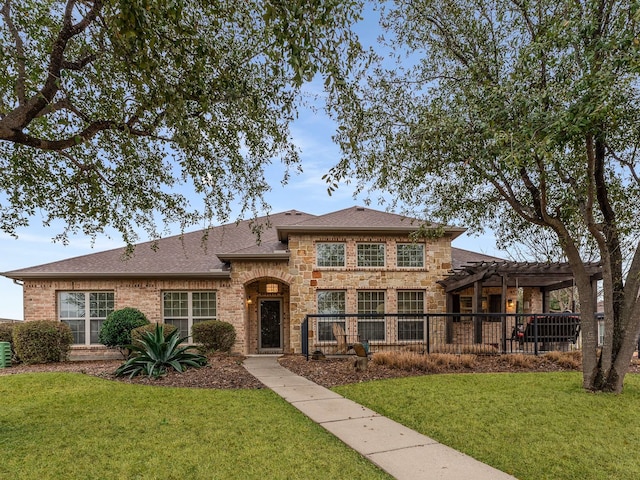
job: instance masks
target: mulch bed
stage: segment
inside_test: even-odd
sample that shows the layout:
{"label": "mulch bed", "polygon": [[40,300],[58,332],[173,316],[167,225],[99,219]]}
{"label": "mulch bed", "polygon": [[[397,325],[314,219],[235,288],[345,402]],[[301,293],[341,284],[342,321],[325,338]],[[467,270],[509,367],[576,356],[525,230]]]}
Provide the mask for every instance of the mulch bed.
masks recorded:
{"label": "mulch bed", "polygon": [[[0,370],[0,376],[34,372],[75,372],[128,383],[158,386],[222,389],[258,389],[266,387],[246,371],[242,364],[244,357],[229,355],[214,355],[209,357],[210,365],[197,369],[190,369],[183,373],[171,372],[157,380],[139,376],[132,379],[114,377],[113,372],[122,362],[117,360],[70,362],[40,365],[18,365]],[[295,373],[326,387],[376,380],[439,373],[466,373],[470,374],[504,372],[544,372],[569,370],[549,361],[543,360],[534,366],[515,366],[504,356],[478,356],[472,368],[459,366],[451,369],[443,368],[436,372],[426,372],[422,370],[403,370],[369,362],[369,369],[364,372],[355,372],[352,358],[329,358],[321,360],[306,360],[302,355],[287,355],[279,360],[282,365]],[[636,361],[630,368],[630,372],[639,374],[640,368]]]}

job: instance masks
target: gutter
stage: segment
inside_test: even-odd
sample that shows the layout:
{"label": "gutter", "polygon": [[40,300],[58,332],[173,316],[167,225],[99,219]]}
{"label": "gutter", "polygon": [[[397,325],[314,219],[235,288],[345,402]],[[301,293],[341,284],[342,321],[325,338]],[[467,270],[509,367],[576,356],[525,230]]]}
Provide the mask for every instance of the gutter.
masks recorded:
{"label": "gutter", "polygon": [[111,279],[134,278],[198,278],[230,278],[231,274],[229,270],[214,269],[208,272],[147,272],[143,273],[139,272],[27,272],[23,273],[15,272],[7,272],[0,275],[13,279],[14,283],[21,285],[19,282],[30,279],[77,279],[75,278],[89,279],[106,278]]}

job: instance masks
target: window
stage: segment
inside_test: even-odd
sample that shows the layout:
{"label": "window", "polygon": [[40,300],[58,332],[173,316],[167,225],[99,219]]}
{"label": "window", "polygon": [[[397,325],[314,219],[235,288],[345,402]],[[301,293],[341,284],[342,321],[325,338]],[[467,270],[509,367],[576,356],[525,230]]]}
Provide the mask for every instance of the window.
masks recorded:
{"label": "window", "polygon": [[598,320],[598,346],[600,347],[604,345],[605,337],[605,327],[604,320]]}
{"label": "window", "polygon": [[423,319],[424,307],[424,292],[420,291],[400,291],[397,293],[398,303],[398,314],[418,314],[414,317],[402,315],[398,315],[398,340],[402,340],[406,341],[413,340],[424,340],[424,323]]}
{"label": "window", "polygon": [[317,267],[342,267],[346,266],[345,257],[345,243],[319,243],[316,245],[317,261]]}
{"label": "window", "polygon": [[[317,291],[317,309],[319,314],[338,314],[345,313],[346,309],[346,291]],[[333,325],[336,324],[346,332],[345,320],[344,317],[331,317],[327,318],[319,318],[317,327],[318,341],[336,341],[333,332]]]}
{"label": "window", "polygon": [[385,267],[385,244],[357,244],[357,267]]}
{"label": "window", "polygon": [[190,337],[191,333],[191,329],[193,325],[203,321],[216,319],[217,300],[216,296],[216,292],[210,291],[202,292],[164,292],[163,297],[163,319],[164,323],[174,325],[179,329],[181,337]]}
{"label": "window", "polygon": [[358,317],[358,333],[360,341],[385,341],[385,319],[384,315],[385,307],[385,291],[363,291],[358,293],[358,314],[375,314],[374,316],[368,317]]}
{"label": "window", "polygon": [[420,244],[397,244],[397,267],[410,267],[415,268],[420,267],[424,267],[424,245]]}
{"label": "window", "polygon": [[100,330],[105,319],[114,309],[114,292],[59,292],[59,320],[67,324],[71,329],[74,339],[74,344],[81,345],[87,345],[100,343],[98,338]]}

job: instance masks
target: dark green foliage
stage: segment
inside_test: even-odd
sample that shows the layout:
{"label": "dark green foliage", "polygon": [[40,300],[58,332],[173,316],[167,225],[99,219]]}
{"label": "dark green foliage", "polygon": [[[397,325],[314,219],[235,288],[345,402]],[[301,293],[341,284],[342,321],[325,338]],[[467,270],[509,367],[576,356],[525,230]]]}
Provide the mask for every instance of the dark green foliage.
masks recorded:
{"label": "dark green foliage", "polygon": [[67,359],[73,340],[73,335],[68,325],[64,323],[51,321],[31,321],[15,325],[13,329],[13,343],[14,351],[21,361],[27,364],[60,362]]}
{"label": "dark green foliage", "polygon": [[[156,327],[156,323],[151,323],[135,328],[131,330],[131,334],[132,344],[136,345],[140,345],[139,341],[142,339],[144,334],[148,332],[153,333]],[[163,328],[165,339],[172,333],[177,330],[176,326],[169,324],[163,324]]]}
{"label": "dark green foliage", "polygon": [[99,341],[106,346],[111,347],[123,348],[132,343],[131,332],[133,329],[150,323],[146,317],[140,310],[131,307],[128,307],[112,312],[105,320],[99,333]]}
{"label": "dark green foliage", "polygon": [[192,328],[192,336],[195,343],[202,345],[203,349],[208,352],[211,351],[229,352],[235,343],[236,337],[236,331],[232,324],[223,321],[215,320],[211,320],[194,324]]}
{"label": "dark green foliage", "polygon": [[189,352],[192,346],[181,346],[179,345],[189,337],[179,338],[179,330],[174,330],[165,339],[164,324],[156,324],[153,332],[144,332],[138,345],[127,345],[134,355],[115,371],[115,376],[129,376],[129,378],[142,374],[151,377],[157,378],[166,374],[168,369],[172,368],[178,372],[183,372],[189,367],[198,368],[207,364],[207,360],[205,356]]}
{"label": "dark green foliage", "polygon": [[15,323],[0,323],[0,342],[6,342],[13,343],[12,334],[13,329],[15,325],[18,325]]}
{"label": "dark green foliage", "polygon": [[10,322],[8,323],[0,323],[0,342],[8,342],[10,345],[12,353],[14,360],[18,360],[15,355],[15,350],[13,340],[13,330],[17,323]]}

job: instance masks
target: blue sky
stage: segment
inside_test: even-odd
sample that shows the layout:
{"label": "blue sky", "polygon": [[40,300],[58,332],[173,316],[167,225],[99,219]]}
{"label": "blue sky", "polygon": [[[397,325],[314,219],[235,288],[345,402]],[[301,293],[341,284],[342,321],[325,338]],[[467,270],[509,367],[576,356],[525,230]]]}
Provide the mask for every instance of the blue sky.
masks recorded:
{"label": "blue sky", "polygon": [[[299,117],[292,126],[293,137],[301,152],[303,173],[293,176],[284,188],[280,183],[285,168],[278,163],[267,168],[267,179],[273,190],[266,196],[273,213],[293,209],[313,214],[322,214],[365,203],[363,197],[353,198],[353,188],[343,184],[332,196],[328,195],[322,176],[339,160],[339,150],[330,139],[337,126],[321,111],[301,110]],[[42,227],[40,218],[34,218],[31,225],[18,231],[20,237],[16,239],[0,232],[0,273],[124,246],[117,234],[99,237],[93,245],[89,238],[79,236],[71,237],[69,245],[65,246],[50,240],[63,229],[55,226],[48,228]],[[0,277],[0,318],[23,319],[22,287],[4,277]],[[462,236],[454,242],[454,246],[504,258],[506,254],[495,249],[495,240],[490,232],[480,237]],[[369,9],[361,29],[361,40],[372,45],[379,31],[374,13]],[[372,203],[369,207],[383,210],[386,208]],[[311,85],[308,90],[313,93],[316,85]],[[171,234],[180,234],[178,229]],[[142,237],[142,242],[148,238]]]}

